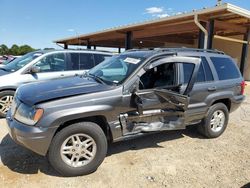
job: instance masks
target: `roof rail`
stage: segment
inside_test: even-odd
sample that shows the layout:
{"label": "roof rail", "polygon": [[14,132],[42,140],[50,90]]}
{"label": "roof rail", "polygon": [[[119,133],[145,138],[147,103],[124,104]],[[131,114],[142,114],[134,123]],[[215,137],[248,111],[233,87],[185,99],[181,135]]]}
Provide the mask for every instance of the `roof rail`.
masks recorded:
{"label": "roof rail", "polygon": [[159,52],[165,52],[170,51],[168,52],[175,51],[173,52],[182,51],[186,51],[201,52],[215,53],[220,54],[225,54],[225,53],[216,49],[205,49],[191,48],[181,47],[179,48],[150,48],[134,49],[126,50],[126,52],[141,51],[149,50],[154,51],[152,50]]}
{"label": "roof rail", "polygon": [[183,47],[181,48],[161,48],[157,49],[157,48],[154,50],[161,51],[187,51],[202,52],[215,53],[219,54],[223,54],[225,53],[216,49],[206,49],[190,48]]}
{"label": "roof rail", "polygon": [[96,52],[94,51],[99,52],[112,53],[114,52],[103,50],[89,49],[83,49],[81,48],[77,49],[69,48],[67,49],[63,49],[61,50],[66,50],[79,51],[89,51]]}

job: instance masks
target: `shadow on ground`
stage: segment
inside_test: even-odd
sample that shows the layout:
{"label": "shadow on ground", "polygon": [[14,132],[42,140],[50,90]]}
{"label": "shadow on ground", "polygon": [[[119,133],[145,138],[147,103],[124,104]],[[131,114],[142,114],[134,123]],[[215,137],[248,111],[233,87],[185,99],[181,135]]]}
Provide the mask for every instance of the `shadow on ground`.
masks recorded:
{"label": "shadow on ground", "polygon": [[245,185],[240,188],[250,188],[250,182]]}
{"label": "shadow on ground", "polygon": [[[39,171],[45,174],[52,176],[60,176],[49,164],[46,157],[40,156],[15,143],[12,140],[8,134],[2,140],[0,144],[0,157],[3,164],[11,170],[18,173],[25,174],[37,174]],[[159,146],[159,143],[177,139],[182,138],[184,135],[195,138],[203,138],[192,128],[180,131],[171,131],[152,134],[144,136],[131,140],[110,144],[108,153],[106,157],[130,150],[138,150],[146,148],[160,148],[163,146]]]}

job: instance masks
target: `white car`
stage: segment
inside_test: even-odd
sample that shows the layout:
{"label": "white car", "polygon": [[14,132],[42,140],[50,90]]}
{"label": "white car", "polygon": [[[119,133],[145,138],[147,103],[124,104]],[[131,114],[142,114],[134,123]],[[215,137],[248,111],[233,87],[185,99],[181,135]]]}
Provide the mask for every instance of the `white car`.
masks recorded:
{"label": "white car", "polygon": [[107,58],[112,56],[112,54],[108,52],[85,50],[43,50],[29,53],[21,57],[16,59],[5,65],[0,67],[0,117],[5,117],[6,114],[12,102],[14,94],[17,88],[22,84],[33,82],[42,81],[67,77],[84,74],[88,70],[95,66]]}

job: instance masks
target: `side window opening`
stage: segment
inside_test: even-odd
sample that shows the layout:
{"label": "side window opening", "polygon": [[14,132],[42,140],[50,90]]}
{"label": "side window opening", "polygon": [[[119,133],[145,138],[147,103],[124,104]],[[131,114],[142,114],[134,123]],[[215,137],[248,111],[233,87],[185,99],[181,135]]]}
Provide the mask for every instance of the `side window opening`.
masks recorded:
{"label": "side window opening", "polygon": [[204,67],[205,77],[205,81],[213,81],[214,80],[212,72],[207,60],[206,59],[205,57],[201,57],[202,61],[203,69]]}
{"label": "side window opening", "polygon": [[94,54],[92,55],[94,55],[95,65],[95,66],[102,62],[108,58],[112,57],[111,56],[111,55],[96,54]]}
{"label": "side window opening", "polygon": [[67,68],[66,64],[65,55],[64,53],[56,53],[58,54],[54,54],[48,55],[43,58],[38,62],[37,61],[36,66],[40,67],[40,72],[52,72],[65,71]]}
{"label": "side window opening", "polygon": [[[202,60],[200,65],[196,80],[196,83],[200,83],[204,82],[213,81],[214,79],[212,73],[212,72],[208,63],[205,57],[201,57],[201,61]],[[192,65],[190,64],[183,64],[184,84],[187,84],[191,76],[192,72]]]}
{"label": "side window opening", "polygon": [[177,85],[176,80],[176,68],[175,63],[169,63],[167,64],[163,64],[153,68],[149,70],[141,76],[140,81],[139,89],[141,90],[145,89],[162,88],[170,88]]}
{"label": "side window opening", "polygon": [[69,66],[68,70],[88,70],[94,67],[95,65],[94,57],[93,54],[87,53],[70,53],[70,60],[71,60],[68,66]]}
{"label": "side window opening", "polygon": [[193,70],[193,65],[191,64],[183,64],[183,72],[184,76],[183,74],[184,80],[183,84],[184,82],[184,84],[188,84],[188,83],[191,78]]}
{"label": "side window opening", "polygon": [[84,53],[80,53],[80,62],[79,69],[82,70],[88,70],[94,67],[95,66],[94,62],[94,58],[93,54]]}
{"label": "side window opening", "polygon": [[196,82],[205,82],[205,74],[203,66],[203,63],[201,63],[199,69],[196,80]]}
{"label": "side window opening", "polygon": [[68,65],[68,70],[79,70],[79,53],[70,53],[69,55],[70,61]]}

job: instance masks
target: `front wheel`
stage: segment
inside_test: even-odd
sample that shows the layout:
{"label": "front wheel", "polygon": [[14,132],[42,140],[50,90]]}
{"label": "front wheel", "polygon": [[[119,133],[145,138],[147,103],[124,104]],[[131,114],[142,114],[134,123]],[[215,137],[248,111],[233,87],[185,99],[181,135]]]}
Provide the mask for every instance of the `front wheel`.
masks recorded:
{"label": "front wheel", "polygon": [[205,117],[201,123],[198,128],[198,131],[205,136],[209,138],[216,138],[220,136],[225,130],[227,126],[228,122],[229,116],[228,108],[222,103],[216,103],[209,108],[207,116]]}
{"label": "front wheel", "polygon": [[12,102],[14,97],[15,91],[7,90],[8,91],[4,91],[0,92],[0,118],[6,117],[7,112],[11,106]]}
{"label": "front wheel", "polygon": [[55,135],[52,141],[49,151],[48,156],[50,164],[60,173],[65,176],[74,176],[85,175],[94,172],[102,162],[106,156],[107,150],[107,140],[105,135],[101,128],[97,124],[90,122],[83,122],[81,123],[77,123],[63,129]]}

